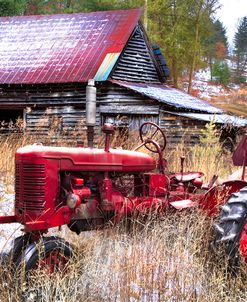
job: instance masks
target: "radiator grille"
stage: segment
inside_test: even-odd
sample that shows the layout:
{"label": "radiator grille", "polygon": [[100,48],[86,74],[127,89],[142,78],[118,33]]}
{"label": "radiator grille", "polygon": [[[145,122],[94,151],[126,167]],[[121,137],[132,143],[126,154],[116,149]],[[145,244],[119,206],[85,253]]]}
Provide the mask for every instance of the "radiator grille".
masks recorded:
{"label": "radiator grille", "polygon": [[17,163],[16,166],[15,184],[16,200],[16,206],[19,210],[30,211],[43,211],[45,204],[45,164],[37,164]]}

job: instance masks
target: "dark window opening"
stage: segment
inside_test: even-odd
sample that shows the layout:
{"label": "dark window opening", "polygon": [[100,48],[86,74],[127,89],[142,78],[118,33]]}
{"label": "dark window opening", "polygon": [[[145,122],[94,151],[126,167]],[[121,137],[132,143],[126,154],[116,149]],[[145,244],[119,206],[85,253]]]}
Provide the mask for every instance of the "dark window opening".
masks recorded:
{"label": "dark window opening", "polygon": [[237,129],[234,127],[231,127],[227,128],[223,128],[221,132],[220,138],[220,142],[222,143],[223,148],[230,151],[231,152],[233,152],[236,146],[237,134]]}
{"label": "dark window opening", "polygon": [[21,132],[23,129],[23,110],[0,110],[0,124],[1,122],[0,131],[1,133],[10,132]]}

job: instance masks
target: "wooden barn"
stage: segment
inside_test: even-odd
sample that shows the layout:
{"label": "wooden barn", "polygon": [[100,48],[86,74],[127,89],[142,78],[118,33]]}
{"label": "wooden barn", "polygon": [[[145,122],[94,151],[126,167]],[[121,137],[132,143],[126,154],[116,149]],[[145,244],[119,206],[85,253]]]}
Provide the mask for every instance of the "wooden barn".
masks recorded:
{"label": "wooden barn", "polygon": [[56,126],[58,132],[71,131],[78,125],[85,126],[86,87],[89,80],[93,79],[95,83],[97,100],[96,105],[96,130],[105,122],[113,122],[118,127],[137,129],[143,121],[153,121],[160,125],[165,131],[169,142],[176,143],[186,134],[187,141],[192,144],[197,142],[201,129],[213,118],[218,125],[231,124],[237,129],[245,125],[246,121],[226,115],[222,110],[214,107],[208,103],[166,85],[166,79],[169,72],[165,60],[158,47],[151,44],[140,22],[141,13],[139,9],[70,14],[5,17],[0,18],[0,120],[10,121],[20,117],[24,119],[25,131],[46,134],[49,128]]}

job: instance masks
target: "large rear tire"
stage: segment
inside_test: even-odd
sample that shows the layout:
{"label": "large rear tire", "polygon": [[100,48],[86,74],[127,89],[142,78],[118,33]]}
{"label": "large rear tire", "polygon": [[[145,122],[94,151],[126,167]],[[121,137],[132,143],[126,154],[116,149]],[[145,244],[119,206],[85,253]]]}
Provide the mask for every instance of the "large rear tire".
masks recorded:
{"label": "large rear tire", "polygon": [[229,260],[229,264],[234,267],[239,266],[241,257],[247,262],[247,187],[243,187],[239,192],[233,193],[227,201],[221,208],[221,212],[218,221],[215,225],[216,236],[214,245],[217,250],[222,245]]}

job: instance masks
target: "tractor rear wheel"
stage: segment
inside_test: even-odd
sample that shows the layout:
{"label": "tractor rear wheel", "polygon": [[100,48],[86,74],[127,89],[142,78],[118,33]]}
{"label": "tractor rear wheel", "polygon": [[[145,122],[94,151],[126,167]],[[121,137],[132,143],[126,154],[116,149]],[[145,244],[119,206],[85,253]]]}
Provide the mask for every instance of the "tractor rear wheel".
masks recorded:
{"label": "tractor rear wheel", "polygon": [[215,247],[222,246],[226,253],[229,258],[230,265],[235,266],[239,266],[241,256],[247,263],[247,187],[243,187],[239,192],[233,193],[225,204],[221,207],[221,211],[220,216],[218,221],[215,225],[216,234],[215,243]]}
{"label": "tractor rear wheel", "polygon": [[23,265],[25,272],[37,269],[44,269],[47,273],[52,274],[56,272],[66,272],[66,266],[70,258],[74,255],[73,250],[70,244],[64,240],[58,237],[53,236],[51,237],[44,237],[38,242],[30,244],[23,252],[18,258],[16,262],[16,266],[19,267]]}

